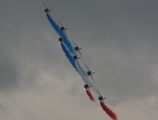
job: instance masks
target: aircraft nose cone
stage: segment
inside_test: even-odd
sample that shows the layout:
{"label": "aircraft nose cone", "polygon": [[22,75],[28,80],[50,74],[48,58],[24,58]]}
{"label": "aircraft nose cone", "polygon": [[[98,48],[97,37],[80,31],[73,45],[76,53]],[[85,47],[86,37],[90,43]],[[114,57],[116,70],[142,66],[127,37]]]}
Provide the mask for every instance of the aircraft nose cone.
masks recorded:
{"label": "aircraft nose cone", "polygon": [[48,12],[48,9],[46,8],[43,10],[46,12]]}
{"label": "aircraft nose cone", "polygon": [[87,90],[88,86],[87,83],[86,85],[85,83],[84,88],[86,88]]}
{"label": "aircraft nose cone", "polygon": [[60,28],[63,32],[64,28],[64,27],[60,27]]}

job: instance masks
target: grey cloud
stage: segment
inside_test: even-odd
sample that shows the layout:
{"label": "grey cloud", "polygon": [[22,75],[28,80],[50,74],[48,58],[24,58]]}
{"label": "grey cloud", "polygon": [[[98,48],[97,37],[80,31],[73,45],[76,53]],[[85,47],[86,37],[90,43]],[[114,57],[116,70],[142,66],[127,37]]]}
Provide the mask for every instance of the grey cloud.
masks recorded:
{"label": "grey cloud", "polygon": [[0,113],[5,113],[7,111],[4,105],[0,104]]}
{"label": "grey cloud", "polygon": [[11,88],[15,88],[18,87],[18,83],[17,80],[18,76],[18,72],[17,69],[18,69],[15,62],[6,57],[6,55],[3,55],[1,50],[0,60],[1,58],[0,67],[0,90],[3,91],[3,89],[6,90],[11,90]]}
{"label": "grey cloud", "polygon": [[[70,39],[73,39],[84,48],[82,51],[83,55],[87,55],[86,63],[98,73],[95,76],[97,83],[103,94],[107,93],[109,97],[115,97],[121,101],[132,99],[143,98],[151,94],[157,94],[156,86],[153,84],[151,76],[153,71],[152,66],[157,64],[157,29],[158,31],[157,22],[157,1],[124,1],[126,0],[118,1],[76,1],[69,0],[67,1],[45,1],[49,8],[53,8],[51,15],[55,20],[59,19],[66,27],[69,27],[68,33]],[[2,19],[3,22],[1,30],[3,34],[1,36],[3,43],[2,47],[5,51],[10,50],[7,53],[7,58],[10,62],[3,63],[1,66],[3,75],[0,76],[10,80],[8,82],[4,81],[5,85],[17,85],[17,81],[21,81],[15,76],[22,76],[27,67],[31,71],[28,76],[25,76],[25,79],[34,79],[38,74],[38,69],[46,70],[50,71],[52,69],[56,71],[60,75],[64,74],[64,75],[68,74],[74,70],[73,68],[71,69],[69,64],[61,50],[57,40],[58,36],[53,29],[47,20],[43,11],[43,5],[40,1],[29,2],[15,0],[13,5],[6,10],[3,6],[1,8],[5,9],[7,13],[0,12],[5,15]],[[12,62],[13,57],[18,63],[18,67],[11,64]],[[6,72],[10,73],[9,77],[5,76]],[[16,12],[16,15],[10,13],[10,11]],[[13,75],[12,79],[16,81],[11,81],[10,77],[12,75]],[[46,35],[50,35],[50,38],[46,38]],[[3,2],[8,6],[8,2]],[[7,66],[4,70],[4,65]],[[69,70],[70,72],[64,72]],[[75,82],[73,86],[76,86]]]}
{"label": "grey cloud", "polygon": [[[158,18],[157,14],[158,8],[158,2],[155,0],[150,1],[144,0],[135,0],[129,1],[125,0],[117,1],[105,0],[107,1],[100,0],[96,1],[92,0],[82,0],[78,1],[70,0],[46,0],[45,2],[49,8],[52,8],[51,16],[56,20],[58,19],[62,22],[64,26],[68,27],[67,33],[70,39],[74,40],[83,47],[82,52],[85,63],[95,72],[94,77],[99,89],[103,95],[108,97],[108,102],[114,106],[119,102],[120,103],[130,102],[138,99],[142,100],[151,96],[158,96],[157,83],[153,80],[152,75],[156,70],[152,68],[157,66],[158,59],[157,48],[158,43],[157,40],[158,36],[157,34],[158,28],[157,24]],[[29,90],[31,91],[37,89],[38,93],[42,92],[45,88],[38,89],[38,76],[42,73],[41,71],[47,72],[53,76],[59,77],[66,85],[68,83],[65,76],[69,75],[74,81],[69,86],[64,93],[71,98],[83,98],[83,104],[87,107],[91,106],[85,93],[81,92],[82,83],[76,80],[80,80],[78,75],[77,75],[60,48],[57,35],[46,18],[41,1],[36,0],[32,1],[20,1],[22,0],[6,1],[1,0],[0,9],[1,18],[0,27],[0,90],[4,92],[11,92],[25,90],[35,86],[37,88]],[[39,119],[27,106],[19,110],[23,112],[17,113],[26,118],[24,119]],[[5,106],[0,104],[0,111],[7,112]],[[13,100],[12,104],[17,103],[17,101],[25,96],[25,94],[17,100]],[[152,109],[157,110],[157,105],[148,109]],[[27,99],[26,102],[20,104],[29,104]],[[150,113],[147,115],[151,116],[155,113]],[[36,98],[36,94],[32,95]],[[60,87],[66,87],[64,86],[59,86]]]}

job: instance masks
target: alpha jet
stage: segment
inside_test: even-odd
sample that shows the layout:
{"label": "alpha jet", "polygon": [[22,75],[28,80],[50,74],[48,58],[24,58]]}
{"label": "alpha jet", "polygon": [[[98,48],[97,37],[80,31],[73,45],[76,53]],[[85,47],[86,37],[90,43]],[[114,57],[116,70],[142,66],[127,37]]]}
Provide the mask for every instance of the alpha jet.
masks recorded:
{"label": "alpha jet", "polygon": [[50,14],[50,11],[52,11],[52,9],[50,9],[46,6],[44,2],[42,2],[44,6],[45,6],[44,11],[46,14]]}

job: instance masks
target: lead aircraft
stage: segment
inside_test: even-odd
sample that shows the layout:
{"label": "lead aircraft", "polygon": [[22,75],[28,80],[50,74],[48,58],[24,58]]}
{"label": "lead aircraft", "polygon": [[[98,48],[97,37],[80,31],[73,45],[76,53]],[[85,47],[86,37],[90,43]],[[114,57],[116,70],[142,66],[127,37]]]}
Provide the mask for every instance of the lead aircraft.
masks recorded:
{"label": "lead aircraft", "polygon": [[50,11],[52,11],[52,9],[49,9],[44,2],[42,2],[45,7],[44,10],[45,13],[50,15]]}

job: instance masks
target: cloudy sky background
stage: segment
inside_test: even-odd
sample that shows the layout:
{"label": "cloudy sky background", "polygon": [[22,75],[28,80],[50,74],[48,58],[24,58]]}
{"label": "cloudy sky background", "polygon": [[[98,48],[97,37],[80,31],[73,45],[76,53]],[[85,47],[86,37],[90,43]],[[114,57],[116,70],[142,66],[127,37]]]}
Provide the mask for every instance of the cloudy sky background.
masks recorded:
{"label": "cloudy sky background", "polygon": [[[79,45],[83,47],[82,54],[88,67],[97,73],[93,76],[101,93],[108,98],[105,102],[108,106],[116,112],[119,120],[157,120],[158,102],[158,40],[157,42],[158,34],[158,7],[158,0],[130,0],[132,1],[122,0],[119,1],[115,0],[80,0],[76,1],[72,0],[46,0],[45,2],[49,8],[53,8],[51,15],[55,20],[59,20],[68,28],[67,33],[70,39],[73,39]],[[41,1],[35,0],[16,0],[12,1],[6,0],[1,0],[0,9],[0,69],[0,119],[5,120],[75,120],[101,120],[110,119],[102,110],[99,105],[99,100],[94,105],[88,98],[85,93],[82,80],[75,70],[70,64],[64,55],[60,47],[57,34],[52,28],[45,15]]]}

